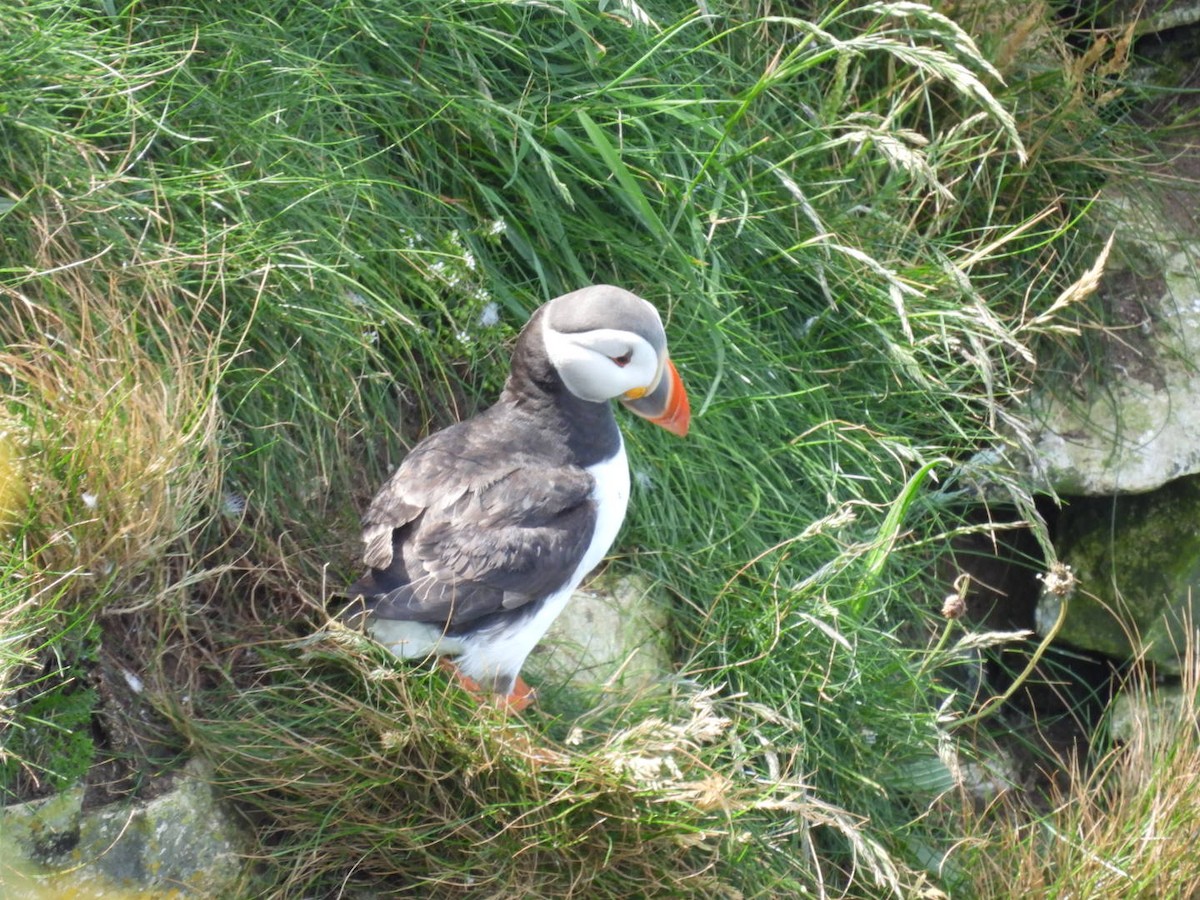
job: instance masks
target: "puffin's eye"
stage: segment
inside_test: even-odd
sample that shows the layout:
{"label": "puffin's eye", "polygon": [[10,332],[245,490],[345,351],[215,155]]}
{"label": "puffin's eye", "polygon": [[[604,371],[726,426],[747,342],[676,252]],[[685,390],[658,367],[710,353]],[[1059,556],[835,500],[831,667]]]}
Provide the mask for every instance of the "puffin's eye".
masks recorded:
{"label": "puffin's eye", "polygon": [[623,368],[631,362],[633,353],[631,349],[620,356],[610,358],[617,366]]}

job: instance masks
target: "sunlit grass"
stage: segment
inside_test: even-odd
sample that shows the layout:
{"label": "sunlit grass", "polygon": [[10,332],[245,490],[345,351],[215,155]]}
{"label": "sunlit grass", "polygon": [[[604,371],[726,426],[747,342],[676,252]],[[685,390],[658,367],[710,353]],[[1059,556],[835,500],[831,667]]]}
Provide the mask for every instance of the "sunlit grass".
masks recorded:
{"label": "sunlit grass", "polygon": [[[1003,409],[1026,386],[1034,341],[1055,327],[1055,298],[1094,260],[1069,256],[1078,207],[1049,188],[1047,143],[1002,89],[999,72],[955,22],[917,3],[837,6],[811,19],[731,3],[702,16],[695,4],[342,3],[255,2],[212,7],[33,4],[8,9],[14,40],[0,64],[5,74],[3,231],[5,423],[30,497],[20,539],[8,544],[12,569],[62,589],[7,593],[0,620],[30,622],[7,655],[14,677],[48,656],[27,611],[55,607],[128,617],[153,696],[259,826],[269,894],[291,896],[392,879],[445,893],[475,887],[584,896],[647,894],[912,893],[936,876],[921,870],[949,842],[919,815],[937,792],[952,716],[939,670],[957,660],[952,647],[928,648],[944,593],[930,566],[980,500],[965,481],[989,476],[1012,493],[996,521],[1023,519],[1033,508],[1017,471],[963,473],[959,466],[981,447],[1020,440]],[[636,290],[664,310],[673,355],[693,397],[693,434],[683,443],[626,422],[636,493],[613,566],[642,572],[672,601],[677,673],[647,697],[562,697],[514,723],[465,704],[438,673],[393,666],[369,649],[305,642],[355,567],[357,513],[413,440],[490,402],[505,375],[505,344],[540,301],[603,280]]]}

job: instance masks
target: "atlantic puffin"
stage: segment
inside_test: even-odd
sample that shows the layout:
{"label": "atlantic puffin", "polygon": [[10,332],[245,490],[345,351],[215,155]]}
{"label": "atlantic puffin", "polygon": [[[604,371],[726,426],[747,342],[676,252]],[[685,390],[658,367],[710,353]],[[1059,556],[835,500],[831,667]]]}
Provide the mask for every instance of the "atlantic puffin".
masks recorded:
{"label": "atlantic puffin", "polygon": [[477,416],[430,435],[415,446],[375,496],[363,518],[363,561],[369,570],[349,587],[344,621],[364,629],[401,658],[450,657],[465,687],[477,693],[493,692],[510,708],[523,709],[533,694],[518,675],[522,665],[588,573],[599,564],[615,540],[626,513],[630,478],[623,440],[610,401],[616,399],[634,413],[683,438],[689,429],[690,409],[685,388],[668,354],[665,330],[653,304],[615,285],[595,285],[560,296],[537,308],[517,338],[506,383],[497,402]]}

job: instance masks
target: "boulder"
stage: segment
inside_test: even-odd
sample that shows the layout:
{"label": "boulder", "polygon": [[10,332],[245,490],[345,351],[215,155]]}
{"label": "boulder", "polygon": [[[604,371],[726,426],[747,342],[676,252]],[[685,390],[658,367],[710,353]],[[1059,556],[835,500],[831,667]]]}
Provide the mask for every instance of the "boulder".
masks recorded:
{"label": "boulder", "polygon": [[1119,744],[1147,746],[1161,753],[1178,744],[1182,729],[1196,729],[1197,697],[1188,695],[1181,684],[1156,685],[1152,691],[1130,688],[1123,690],[1115,696],[1110,704],[1107,716],[1108,733],[1111,740]]}
{"label": "boulder", "polygon": [[1200,233],[1181,207],[1190,208],[1197,198],[1162,186],[1108,185],[1098,201],[1099,227],[1114,233],[1113,248],[1099,286],[1098,301],[1111,328],[1097,340],[1075,378],[1036,385],[1023,415],[1032,437],[1031,467],[1044,485],[1062,496],[1103,495],[1151,490],[1181,476],[1200,472],[1200,366],[1196,365],[1200,341]]}
{"label": "boulder", "polygon": [[0,896],[44,897],[83,896],[228,897],[245,896],[247,834],[216,795],[202,766],[193,760],[176,776],[171,789],[149,800],[118,803],[84,811],[82,786],[41,800],[5,807],[0,813]]}
{"label": "boulder", "polygon": [[1147,660],[1169,673],[1179,673],[1188,639],[1200,600],[1200,476],[1178,480],[1155,492],[1102,499],[1082,499],[1071,502],[1061,514],[1056,542],[1060,559],[1072,569],[1078,586],[1068,599],[1047,591],[1039,601],[1036,614],[1037,626],[1044,634],[1058,618],[1062,602],[1069,604],[1058,638],[1079,648],[1126,660],[1144,653]]}
{"label": "boulder", "polygon": [[1132,26],[1137,37],[1190,28],[1200,22],[1200,0],[1116,0],[1096,8],[1097,24],[1106,28],[1123,28]]}
{"label": "boulder", "polygon": [[617,686],[634,689],[664,678],[672,672],[667,612],[662,599],[649,583],[638,577],[601,575],[577,592],[527,662],[524,669],[543,690],[566,683],[579,687]]}

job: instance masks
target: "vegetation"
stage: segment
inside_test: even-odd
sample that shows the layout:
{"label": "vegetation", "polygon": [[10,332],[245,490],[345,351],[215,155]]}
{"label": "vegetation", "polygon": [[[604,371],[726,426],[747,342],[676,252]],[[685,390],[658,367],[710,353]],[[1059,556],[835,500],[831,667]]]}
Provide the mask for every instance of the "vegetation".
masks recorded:
{"label": "vegetation", "polygon": [[[957,534],[1039,523],[1021,474],[975,454],[1023,439],[1005,408],[1026,387],[1038,349],[1064,340],[1098,245],[1075,239],[1114,150],[1106,83],[1121,70],[1112,53],[1078,56],[1031,14],[1020,29],[986,12],[883,2],[815,9],[743,2],[436,2],[5,3],[9,39],[0,51],[1,378],[0,508],[7,522],[0,599],[0,719],[9,735],[53,729],[37,698],[124,670],[144,685],[157,746],[209,758],[228,793],[253,819],[266,864],[262,896],[323,896],[362,886],[385,892],[630,896],[907,895],[970,888],[960,831],[930,811],[954,784],[963,648],[995,641],[939,614],[950,575],[936,567]],[[323,629],[356,565],[357,515],[407,445],[488,402],[504,379],[507,341],[540,301],[598,281],[625,285],[664,310],[674,358],[694,398],[693,434],[683,444],[634,426],[626,431],[638,488],[613,566],[643,573],[673,600],[677,675],[645,696],[561,694],[516,721],[465,701],[437,670],[400,666],[354,636]],[[7,736],[0,752],[8,795],[29,796],[77,775],[78,749],[51,760]],[[95,691],[79,690],[65,715],[107,718]],[[984,481],[1001,498],[981,520]],[[982,830],[971,852],[994,846]]]}
{"label": "vegetation", "polygon": [[1102,897],[1169,894],[1198,874],[1194,842],[1198,741],[1196,697],[1200,685],[1194,644],[1188,644],[1185,670],[1177,690],[1155,686],[1141,669],[1126,688],[1124,705],[1114,707],[1113,731],[1118,738],[1086,767],[1076,764],[1050,798],[1048,811],[1032,820],[1011,797],[1002,797],[971,823],[970,833],[964,835],[964,857],[974,870],[973,889],[982,896],[997,896],[1009,891],[1045,896],[1080,895]]}

